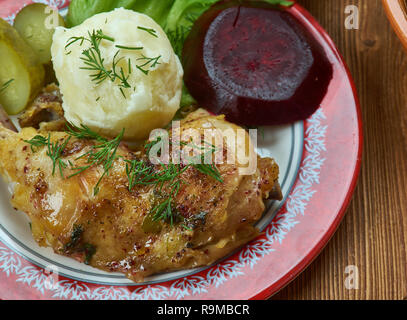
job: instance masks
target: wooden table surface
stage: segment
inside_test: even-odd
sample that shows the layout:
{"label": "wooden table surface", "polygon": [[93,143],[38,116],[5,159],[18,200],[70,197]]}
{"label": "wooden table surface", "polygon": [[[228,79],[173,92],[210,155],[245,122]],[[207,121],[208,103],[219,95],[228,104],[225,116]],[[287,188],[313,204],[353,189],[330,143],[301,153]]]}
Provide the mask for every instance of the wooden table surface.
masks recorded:
{"label": "wooden table surface", "polygon": [[[380,0],[299,0],[330,34],[346,61],[354,78],[360,99],[364,126],[364,150],[363,161],[359,183],[346,215],[338,230],[319,257],[294,281],[272,298],[275,299],[407,299],[407,108],[407,55],[390,26]],[[345,25],[346,14],[344,9],[349,5],[356,5],[359,10],[359,30],[346,30]],[[345,268],[351,265],[356,266],[358,273],[358,289],[347,289],[345,283],[348,274]]]}

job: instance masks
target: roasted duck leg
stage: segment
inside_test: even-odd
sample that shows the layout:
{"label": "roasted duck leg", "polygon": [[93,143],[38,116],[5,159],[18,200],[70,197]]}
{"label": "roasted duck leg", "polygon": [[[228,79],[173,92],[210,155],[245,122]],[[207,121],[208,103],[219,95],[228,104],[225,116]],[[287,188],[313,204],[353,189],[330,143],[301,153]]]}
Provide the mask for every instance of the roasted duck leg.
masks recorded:
{"label": "roasted duck leg", "polygon": [[[150,183],[136,184],[131,188],[131,163],[145,164],[145,168],[160,175],[161,166],[151,164],[143,151],[133,152],[123,142],[118,147],[115,159],[108,173],[101,179],[105,169],[102,165],[94,165],[83,171],[78,170],[89,164],[89,152],[97,142],[91,139],[80,139],[65,132],[50,132],[48,137],[43,134],[43,140],[49,138],[48,145],[43,146],[27,143],[39,135],[35,128],[24,128],[19,134],[1,126],[0,133],[0,172],[6,181],[14,183],[14,191],[11,202],[14,207],[26,213],[31,220],[33,236],[40,246],[50,246],[57,254],[66,255],[97,268],[112,272],[122,272],[129,278],[137,282],[143,281],[146,276],[162,272],[208,265],[254,238],[259,233],[253,224],[260,219],[265,209],[264,200],[271,198],[281,200],[281,194],[278,183],[278,167],[274,160],[269,158],[257,158],[257,168],[253,175],[240,175],[236,164],[218,164],[217,169],[221,177],[220,181],[192,166],[183,169],[177,178],[179,182],[177,192],[169,191],[170,181],[159,186]],[[238,127],[225,121],[222,116],[214,117],[199,109],[181,121],[181,129],[194,128],[201,130],[208,127],[238,129]],[[168,204],[168,198],[172,196],[171,211],[167,205],[161,208],[166,215],[160,216],[160,204]],[[61,147],[59,160],[52,157],[55,147]],[[98,192],[94,191],[99,181]]]}

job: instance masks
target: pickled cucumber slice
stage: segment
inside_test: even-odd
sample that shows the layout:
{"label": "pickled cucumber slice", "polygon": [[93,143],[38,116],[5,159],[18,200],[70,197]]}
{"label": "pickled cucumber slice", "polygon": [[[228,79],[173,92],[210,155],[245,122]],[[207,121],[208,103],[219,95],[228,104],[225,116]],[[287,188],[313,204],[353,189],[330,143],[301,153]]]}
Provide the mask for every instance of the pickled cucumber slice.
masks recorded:
{"label": "pickled cucumber slice", "polygon": [[0,88],[3,87],[0,93],[0,102],[8,114],[17,114],[22,111],[33,98],[38,94],[44,83],[44,69],[32,48],[23,40],[15,29],[5,21],[0,18]]}
{"label": "pickled cucumber slice", "polygon": [[52,38],[56,27],[65,25],[64,20],[58,13],[51,8],[41,3],[34,3],[23,8],[17,15],[14,22],[14,26],[21,36],[34,50],[38,56],[41,63],[45,64],[51,62],[51,52]]}

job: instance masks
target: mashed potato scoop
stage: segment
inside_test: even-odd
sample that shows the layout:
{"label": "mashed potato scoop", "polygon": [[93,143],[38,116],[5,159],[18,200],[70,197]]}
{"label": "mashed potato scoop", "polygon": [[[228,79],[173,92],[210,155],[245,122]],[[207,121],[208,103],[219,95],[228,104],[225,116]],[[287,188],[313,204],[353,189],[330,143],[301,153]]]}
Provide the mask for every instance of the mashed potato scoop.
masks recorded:
{"label": "mashed potato scoop", "polygon": [[180,62],[162,28],[146,15],[121,8],[110,12],[98,14],[86,20],[80,25],[70,29],[59,27],[55,31],[51,49],[53,65],[63,98],[63,107],[66,119],[76,126],[85,125],[102,134],[113,137],[119,135],[124,128],[124,138],[128,140],[140,140],[146,138],[153,129],[167,126],[179,108],[181,99],[183,70]]}

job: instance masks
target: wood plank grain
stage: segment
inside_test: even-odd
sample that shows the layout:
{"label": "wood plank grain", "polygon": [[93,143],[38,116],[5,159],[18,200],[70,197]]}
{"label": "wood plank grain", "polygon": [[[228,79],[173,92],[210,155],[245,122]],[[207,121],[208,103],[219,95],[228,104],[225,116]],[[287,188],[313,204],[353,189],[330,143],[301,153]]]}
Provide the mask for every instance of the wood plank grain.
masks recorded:
{"label": "wood plank grain", "polygon": [[[403,50],[386,17],[381,2],[376,0],[299,0],[301,4],[310,11],[331,36],[348,64],[356,84],[361,104],[365,136],[363,162],[359,184],[344,220],[336,233],[319,257],[298,278],[271,299],[407,299],[407,100],[407,53]],[[346,17],[345,10],[346,5],[355,5],[359,8],[360,18],[360,30],[346,30],[344,23]],[[359,271],[359,290],[348,290],[345,286],[345,268],[349,265],[356,265]]]}

